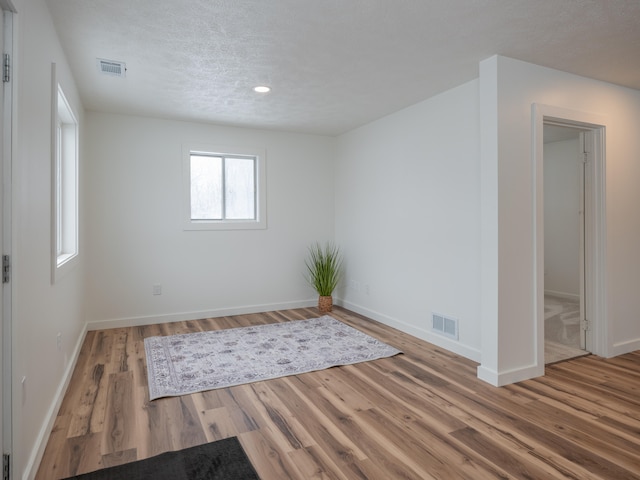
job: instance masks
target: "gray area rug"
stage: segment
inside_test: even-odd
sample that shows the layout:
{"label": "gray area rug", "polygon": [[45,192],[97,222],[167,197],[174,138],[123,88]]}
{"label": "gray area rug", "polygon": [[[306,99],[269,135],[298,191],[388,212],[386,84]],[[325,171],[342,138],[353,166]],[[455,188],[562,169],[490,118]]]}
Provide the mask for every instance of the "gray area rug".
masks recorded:
{"label": "gray area rug", "polygon": [[243,449],[237,437],[231,437],[222,440],[173,452],[167,452],[153,457],[68,478],[67,480],[260,480],[255,470]]}
{"label": "gray area rug", "polygon": [[324,316],[320,318],[205,332],[145,338],[144,342],[147,364],[150,400],[168,396],[176,396],[325,369],[333,366],[346,365],[392,356],[402,352],[329,316]]}

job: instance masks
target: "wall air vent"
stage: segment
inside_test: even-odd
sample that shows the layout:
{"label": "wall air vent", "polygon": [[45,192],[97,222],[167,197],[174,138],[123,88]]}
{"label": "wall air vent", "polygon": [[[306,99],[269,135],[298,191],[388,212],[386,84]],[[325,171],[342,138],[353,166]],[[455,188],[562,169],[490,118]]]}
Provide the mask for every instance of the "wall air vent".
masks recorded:
{"label": "wall air vent", "polygon": [[113,76],[121,77],[125,77],[126,71],[126,63],[117,61],[102,59],[97,59],[97,63],[99,71],[103,74]]}
{"label": "wall air vent", "polygon": [[432,313],[432,319],[431,330],[437,333],[453,339],[458,340],[458,319],[454,318],[447,317],[443,315]]}

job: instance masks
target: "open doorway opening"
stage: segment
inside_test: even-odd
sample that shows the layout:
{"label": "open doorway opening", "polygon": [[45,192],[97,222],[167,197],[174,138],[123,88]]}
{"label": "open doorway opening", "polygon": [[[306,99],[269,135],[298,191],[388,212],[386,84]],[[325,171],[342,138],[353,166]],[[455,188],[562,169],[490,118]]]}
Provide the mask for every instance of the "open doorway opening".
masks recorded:
{"label": "open doorway opening", "polygon": [[587,354],[586,348],[584,275],[586,270],[584,265],[585,173],[584,136],[588,129],[545,123],[544,128],[544,322],[545,365]]}
{"label": "open doorway opening", "polygon": [[579,284],[578,295],[580,316],[579,337],[581,350],[605,356],[608,342],[608,321],[606,313],[606,174],[606,162],[605,147],[608,118],[600,115],[541,104],[532,104],[532,126],[534,182],[534,224],[535,228],[534,281],[533,293],[535,304],[534,315],[536,346],[536,366],[545,367],[545,288],[552,290],[553,286],[545,280],[545,201],[552,201],[545,198],[544,151],[544,127],[550,126],[573,130],[572,137],[578,133],[578,167],[582,167],[582,175],[578,181],[581,193],[579,200],[580,229],[578,245],[572,244],[572,257],[578,256]]}

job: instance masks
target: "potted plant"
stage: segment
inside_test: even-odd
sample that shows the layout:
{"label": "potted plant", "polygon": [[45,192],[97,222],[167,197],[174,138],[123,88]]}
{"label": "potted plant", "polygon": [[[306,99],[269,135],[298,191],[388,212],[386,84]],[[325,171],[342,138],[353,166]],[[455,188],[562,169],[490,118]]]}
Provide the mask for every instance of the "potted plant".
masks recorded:
{"label": "potted plant", "polygon": [[331,312],[333,303],[332,294],[341,278],[342,268],[342,257],[338,248],[335,244],[329,242],[323,247],[319,242],[309,247],[309,255],[305,261],[309,275],[308,280],[311,286],[316,290],[319,295],[318,307],[321,313]]}

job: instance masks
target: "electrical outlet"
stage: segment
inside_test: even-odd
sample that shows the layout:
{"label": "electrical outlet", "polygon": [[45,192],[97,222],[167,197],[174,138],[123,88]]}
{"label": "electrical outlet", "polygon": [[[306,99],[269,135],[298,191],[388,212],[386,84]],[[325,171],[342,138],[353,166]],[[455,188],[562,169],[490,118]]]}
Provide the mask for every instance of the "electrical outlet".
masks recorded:
{"label": "electrical outlet", "polygon": [[162,293],[162,286],[159,284],[154,284],[152,288],[152,294],[155,295],[161,295]]}

